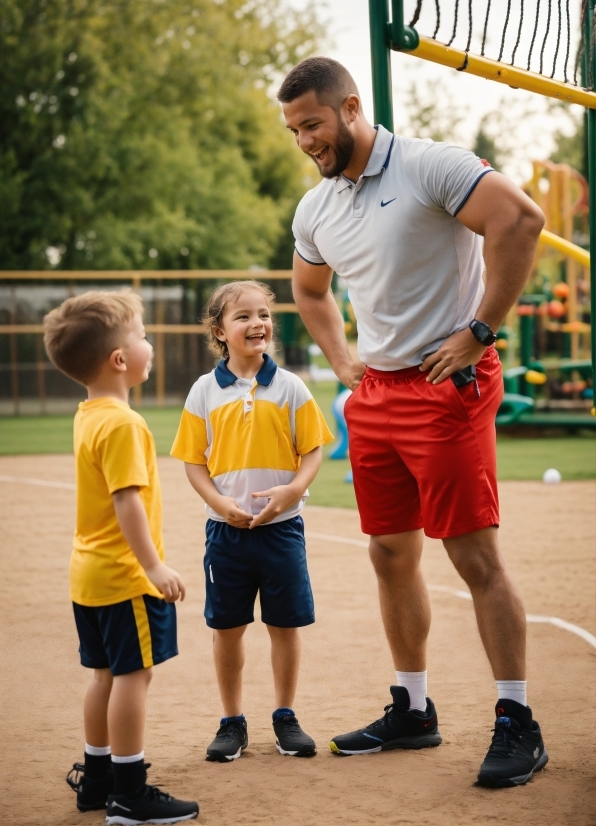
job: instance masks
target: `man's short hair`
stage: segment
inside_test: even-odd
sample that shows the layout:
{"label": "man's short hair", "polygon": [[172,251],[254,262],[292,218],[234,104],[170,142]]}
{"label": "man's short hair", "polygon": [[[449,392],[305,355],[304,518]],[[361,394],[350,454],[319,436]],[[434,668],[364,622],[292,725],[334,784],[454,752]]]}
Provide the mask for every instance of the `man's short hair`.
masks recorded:
{"label": "man's short hair", "polygon": [[337,112],[350,94],[359,95],[355,81],[344,66],[331,58],[323,57],[308,57],[292,69],[284,80],[276,96],[281,103],[288,103],[313,90],[319,103],[331,106]]}
{"label": "man's short hair", "polygon": [[143,316],[143,305],[139,296],[128,289],[120,291],[91,291],[69,298],[44,317],[44,344],[49,358],[58,369],[81,384],[86,384],[94,379],[111,352],[124,344],[128,326],[136,314]]}

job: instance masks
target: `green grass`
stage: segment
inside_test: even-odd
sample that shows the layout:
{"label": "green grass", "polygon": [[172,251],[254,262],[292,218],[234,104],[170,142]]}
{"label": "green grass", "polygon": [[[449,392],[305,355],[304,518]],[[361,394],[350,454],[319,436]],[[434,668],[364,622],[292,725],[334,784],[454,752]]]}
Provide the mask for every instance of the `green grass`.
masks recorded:
{"label": "green grass", "polygon": [[[596,443],[593,435],[583,436],[543,438],[523,438],[499,436],[497,443],[498,471],[500,480],[540,480],[545,469],[555,466],[561,473],[564,480],[596,479]],[[72,416],[28,416],[0,418],[0,455],[18,455],[72,452]],[[343,481],[349,469],[348,460],[330,460],[325,458],[322,468],[310,489],[310,504],[323,506],[356,507],[352,485]],[[158,454],[168,454],[176,432],[180,415],[179,408],[147,409],[141,411],[154,435]],[[332,429],[335,427],[330,407],[337,391],[334,383],[322,383],[311,388]],[[326,458],[330,448],[325,449]]]}

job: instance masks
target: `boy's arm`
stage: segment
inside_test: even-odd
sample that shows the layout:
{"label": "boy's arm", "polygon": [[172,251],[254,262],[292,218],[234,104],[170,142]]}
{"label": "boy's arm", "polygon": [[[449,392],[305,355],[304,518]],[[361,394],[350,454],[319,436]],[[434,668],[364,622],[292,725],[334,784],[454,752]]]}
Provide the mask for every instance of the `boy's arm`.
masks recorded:
{"label": "boy's arm", "polygon": [[206,465],[196,464],[185,462],[185,468],[187,476],[192,486],[211,509],[222,516],[228,524],[240,528],[247,528],[251,523],[253,517],[242,509],[233,498],[220,494],[210,476]]}
{"label": "boy's arm", "polygon": [[301,465],[292,482],[286,485],[280,485],[261,492],[252,493],[253,498],[262,497],[269,497],[269,502],[261,512],[254,518],[250,524],[251,529],[261,524],[267,523],[299,501],[308,487],[312,482],[321,466],[323,455],[322,447],[318,447],[301,457]]}
{"label": "boy's arm", "polygon": [[147,577],[162,594],[166,602],[175,602],[179,597],[182,601],[185,596],[185,586],[177,572],[163,563],[160,559],[151,536],[147,515],[139,495],[139,490],[137,486],[125,488],[115,491],[112,495],[116,516],[124,537],[144,570]]}

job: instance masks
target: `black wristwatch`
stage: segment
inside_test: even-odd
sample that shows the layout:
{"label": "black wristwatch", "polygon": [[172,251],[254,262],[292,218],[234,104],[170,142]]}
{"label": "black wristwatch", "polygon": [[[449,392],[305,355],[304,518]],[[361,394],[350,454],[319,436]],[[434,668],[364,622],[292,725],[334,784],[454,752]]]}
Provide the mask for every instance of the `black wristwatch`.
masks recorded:
{"label": "black wristwatch", "polygon": [[497,336],[487,324],[474,318],[470,323],[469,327],[477,341],[484,346],[488,346],[495,343]]}

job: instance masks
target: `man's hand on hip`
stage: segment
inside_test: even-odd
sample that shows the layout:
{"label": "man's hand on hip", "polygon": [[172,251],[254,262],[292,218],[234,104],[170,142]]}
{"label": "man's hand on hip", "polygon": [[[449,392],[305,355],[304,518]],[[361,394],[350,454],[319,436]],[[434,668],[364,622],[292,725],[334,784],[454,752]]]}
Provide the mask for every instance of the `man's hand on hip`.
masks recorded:
{"label": "man's hand on hip", "polygon": [[487,348],[476,340],[470,329],[466,329],[453,334],[446,339],[438,350],[427,357],[420,366],[422,372],[430,371],[425,380],[434,384],[438,384],[448,378],[451,374],[471,365],[477,365]]}
{"label": "man's hand on hip", "polygon": [[349,389],[353,391],[361,382],[366,370],[366,365],[361,362],[356,361],[337,371],[338,379]]}

